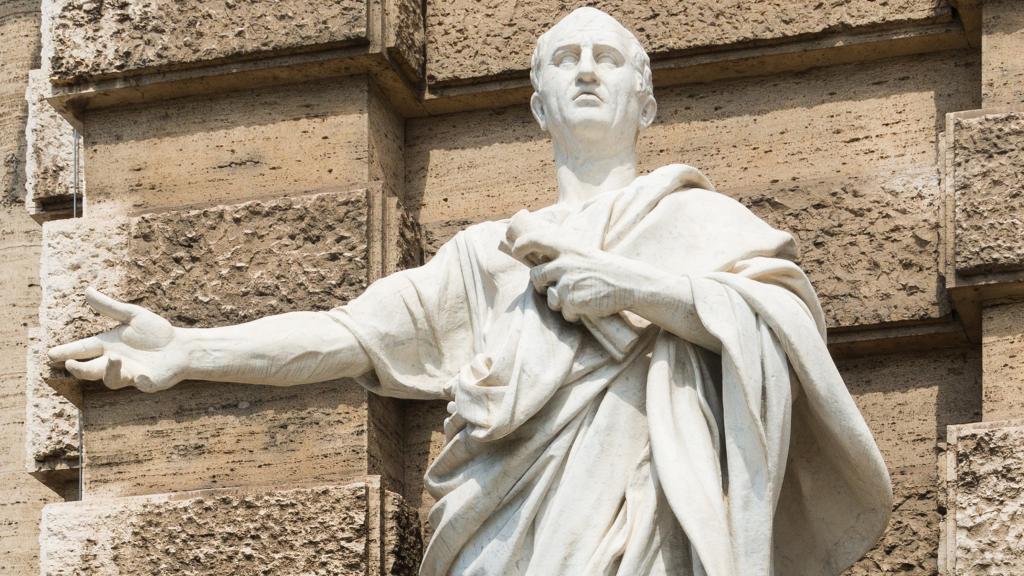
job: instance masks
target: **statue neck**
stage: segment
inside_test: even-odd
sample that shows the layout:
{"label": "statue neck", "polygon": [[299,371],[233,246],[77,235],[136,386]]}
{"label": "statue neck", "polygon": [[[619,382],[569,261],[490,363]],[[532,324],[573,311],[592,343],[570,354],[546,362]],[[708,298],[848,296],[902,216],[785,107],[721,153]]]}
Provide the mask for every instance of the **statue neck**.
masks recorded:
{"label": "statue neck", "polygon": [[555,149],[556,174],[558,186],[558,204],[579,204],[607,191],[621,188],[631,183],[636,177],[636,155],[634,146],[609,155],[580,154],[578,149],[572,154],[566,154],[564,149],[556,144]]}

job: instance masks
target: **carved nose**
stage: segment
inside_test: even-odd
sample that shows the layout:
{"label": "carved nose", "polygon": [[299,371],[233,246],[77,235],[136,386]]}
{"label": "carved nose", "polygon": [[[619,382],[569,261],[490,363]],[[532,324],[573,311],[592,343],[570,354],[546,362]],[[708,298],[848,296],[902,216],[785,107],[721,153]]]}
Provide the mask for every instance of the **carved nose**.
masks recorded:
{"label": "carved nose", "polygon": [[598,80],[595,71],[595,63],[591,51],[588,49],[584,49],[581,55],[577,71],[577,81],[590,83]]}

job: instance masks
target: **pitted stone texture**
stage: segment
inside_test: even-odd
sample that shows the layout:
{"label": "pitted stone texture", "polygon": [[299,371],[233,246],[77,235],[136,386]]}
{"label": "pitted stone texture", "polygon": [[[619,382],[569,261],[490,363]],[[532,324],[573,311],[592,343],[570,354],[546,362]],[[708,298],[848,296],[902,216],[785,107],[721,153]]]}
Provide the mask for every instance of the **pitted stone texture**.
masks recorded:
{"label": "pitted stone texture", "polygon": [[1024,550],[1020,544],[1024,539],[1024,439],[1024,420],[960,426],[955,432],[955,442],[950,447],[955,459],[955,477],[950,488],[950,513],[955,516],[955,568],[951,574],[990,575],[1021,574],[1024,570]]}
{"label": "pitted stone texture", "polygon": [[300,574],[331,576],[367,576],[367,546],[371,535],[368,520],[368,487],[364,482],[345,486],[330,486],[271,491],[249,491],[227,490],[188,494],[98,500],[51,505],[43,510],[41,573],[45,576],[127,574],[168,574],[206,576],[246,574]]}
{"label": "pitted stone texture", "polygon": [[369,131],[375,128],[369,109],[370,87],[366,77],[354,76],[339,79],[171,100],[133,108],[119,108],[90,112],[84,119],[85,180],[90,192],[85,217],[104,217],[111,213],[138,213],[227,204],[265,198],[300,195],[315,192],[351,190],[368,187],[371,153]]}
{"label": "pitted stone texture", "polygon": [[38,5],[26,6],[21,2],[16,2],[2,5],[0,15],[0,205],[12,205],[21,203],[24,199],[25,169],[25,123],[27,115],[27,104],[25,100],[25,93],[28,81],[28,71],[35,65],[39,46],[38,36],[39,22]]}
{"label": "pitted stone texture", "polygon": [[942,517],[935,487],[905,487],[898,485],[894,487],[894,507],[888,528],[877,545],[852,567],[845,572],[845,576],[911,575],[916,576],[937,574],[936,556],[939,543],[939,528]]}
{"label": "pitted stone texture", "polygon": [[122,0],[57,0],[51,40],[54,53],[51,63],[54,81],[62,83],[186,67],[255,56],[272,52],[283,53],[329,48],[366,38],[367,4],[364,0],[288,0],[269,2],[261,0],[146,0],[141,2]]}
{"label": "pitted stone texture", "polygon": [[388,0],[387,4],[388,32],[389,36],[388,43],[392,57],[398,62],[410,81],[418,85],[422,82],[423,72],[425,64],[426,37],[424,19],[424,13],[427,3],[417,0]]}
{"label": "pitted stone texture", "polygon": [[[42,292],[39,314],[42,344],[45,348],[83,338],[116,327],[116,322],[97,315],[85,302],[83,296],[86,288],[91,286],[114,297],[123,297],[122,285],[128,254],[128,219],[88,220],[77,218],[46,222],[43,226],[43,242],[40,264],[40,281]],[[58,379],[63,371],[47,366],[43,368],[43,378]]]}
{"label": "pitted stone texture", "polygon": [[955,196],[955,255],[956,271],[963,275],[1022,270],[1024,265],[1024,200],[1024,113],[994,113],[954,118],[953,157],[953,188]]}
{"label": "pitted stone texture", "polygon": [[989,108],[1024,105],[1024,59],[1021,55],[1024,44],[1024,7],[1019,0],[985,0],[982,5],[983,19],[982,44],[983,74],[983,107]]}
{"label": "pitted stone texture", "polygon": [[940,245],[938,240],[939,180],[935,169],[925,169],[921,173],[896,176],[887,181],[872,179],[851,179],[840,182],[818,182],[740,197],[741,201],[770,224],[795,234],[800,248],[799,265],[806,271],[819,295],[830,326],[863,326],[903,320],[924,320],[949,313],[948,302],[942,295],[936,273]]}
{"label": "pitted stone texture", "polygon": [[[950,312],[941,292],[938,257],[939,193],[936,159],[937,117],[975,103],[979,61],[971,54],[955,52],[937,56],[911,57],[862,65],[840,66],[770,78],[742,79],[709,85],[673,87],[657,92],[660,119],[640,136],[639,153],[643,171],[674,162],[694,162],[724,193],[746,202],[773,224],[798,235],[804,268],[813,278],[833,328],[942,318]],[[520,208],[536,209],[556,201],[550,144],[525,107],[410,120],[407,127],[407,195],[418,205],[429,252],[469,223],[512,216]]]}
{"label": "pitted stone texture", "polygon": [[908,575],[936,574],[941,524],[943,520],[944,498],[940,497],[941,487],[938,471],[939,446],[947,426],[974,421],[980,416],[981,359],[977,349],[954,349],[914,353],[899,353],[837,361],[841,374],[871,430],[890,470],[894,489],[894,509],[888,528],[876,546],[846,574],[853,575],[901,574]]}
{"label": "pitted stone texture", "polygon": [[1005,420],[1015,418],[1024,418],[1024,303],[1017,303],[983,306],[982,319],[983,387],[983,417],[984,421]]}
{"label": "pitted stone texture", "polygon": [[367,198],[365,191],[325,194],[195,210],[146,215],[133,219],[129,236],[130,247],[122,292],[130,299],[168,318],[174,325],[203,327],[243,322],[272,314],[295,310],[325,310],[342,304],[361,293],[367,284]]}
{"label": "pitted stone texture", "polygon": [[[53,94],[45,71],[37,69],[30,72],[30,79],[26,97],[28,104],[28,115],[26,131],[27,154],[26,159],[26,206],[31,214],[37,214],[44,211],[55,202],[69,202],[76,190],[74,162],[76,139],[73,127],[44,100]],[[77,209],[80,215],[83,205],[83,199],[79,197]],[[85,193],[80,180],[77,193]],[[79,174],[85,174],[80,159]]]}
{"label": "pitted stone texture", "polygon": [[79,389],[68,382],[57,383],[58,389],[46,383],[42,377],[41,367],[45,353],[38,338],[38,330],[34,330],[26,360],[26,447],[27,453],[26,468],[33,472],[72,468],[77,468],[79,463],[79,410],[72,398],[81,404],[81,394]]}
{"label": "pitted stone texture", "polygon": [[[589,4],[606,11],[635,33],[652,56],[740,45],[775,43],[788,39],[834,31],[947,21],[951,18],[949,4],[943,0],[894,0],[881,4],[872,0],[829,0],[825,3],[808,0],[773,0],[757,2],[719,2],[712,0],[673,2],[603,0]],[[428,11],[427,38],[428,81],[432,83],[450,83],[483,77],[506,76],[528,70],[537,37],[580,3],[563,0],[533,0],[511,3],[495,0],[456,0],[445,2],[432,2]]]}
{"label": "pitted stone texture", "polygon": [[72,341],[114,327],[114,323],[92,311],[81,296],[89,285],[114,297],[133,301],[164,315],[177,325],[206,326],[233,323],[288,311],[332,308],[359,294],[367,283],[366,192],[357,192],[329,193],[189,211],[157,213],[134,218],[74,219],[47,222],[44,226],[44,247],[41,267],[43,294],[40,318],[45,346]]}

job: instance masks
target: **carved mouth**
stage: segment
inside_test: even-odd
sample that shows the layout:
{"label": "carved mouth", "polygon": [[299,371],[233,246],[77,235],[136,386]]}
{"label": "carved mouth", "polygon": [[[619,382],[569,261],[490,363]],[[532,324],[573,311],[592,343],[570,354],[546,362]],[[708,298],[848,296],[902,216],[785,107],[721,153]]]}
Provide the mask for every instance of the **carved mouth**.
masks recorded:
{"label": "carved mouth", "polygon": [[580,101],[581,99],[584,101],[589,101],[604,102],[596,93],[587,91],[580,91],[573,97],[573,101]]}

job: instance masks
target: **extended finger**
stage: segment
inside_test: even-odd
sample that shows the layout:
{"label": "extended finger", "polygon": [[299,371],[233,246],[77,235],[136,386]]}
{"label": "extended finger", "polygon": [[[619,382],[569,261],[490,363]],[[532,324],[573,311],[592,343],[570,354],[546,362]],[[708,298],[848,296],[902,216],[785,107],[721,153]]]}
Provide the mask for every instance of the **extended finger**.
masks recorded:
{"label": "extended finger", "polygon": [[107,369],[108,359],[104,356],[83,362],[72,359],[66,361],[65,366],[66,370],[72,374],[75,378],[82,380],[99,380],[103,379]]}
{"label": "extended finger", "polygon": [[104,315],[123,323],[129,322],[142,308],[136,305],[125,303],[112,298],[90,287],[86,289],[85,297],[88,304],[96,311]]}
{"label": "extended finger", "polygon": [[93,358],[102,354],[104,349],[102,341],[98,337],[94,336],[53,347],[47,353],[50,361],[57,362],[69,360],[73,359],[78,360]]}

